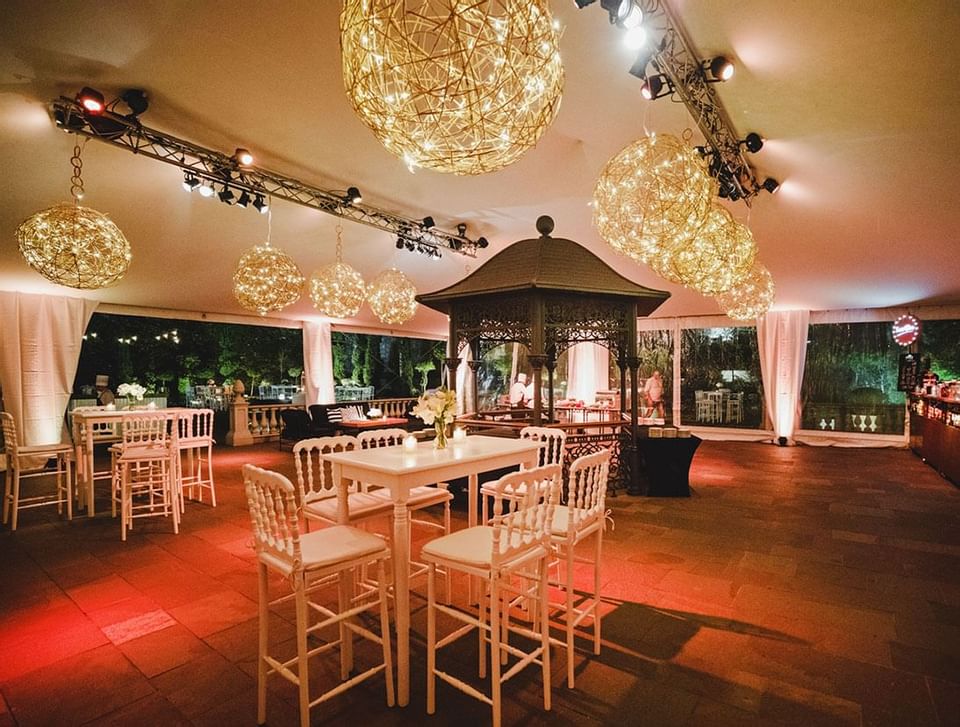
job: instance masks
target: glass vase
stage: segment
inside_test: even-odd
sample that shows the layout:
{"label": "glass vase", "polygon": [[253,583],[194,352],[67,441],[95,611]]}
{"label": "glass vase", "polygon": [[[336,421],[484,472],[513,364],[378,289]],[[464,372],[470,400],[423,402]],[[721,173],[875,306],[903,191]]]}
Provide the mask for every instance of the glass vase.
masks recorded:
{"label": "glass vase", "polygon": [[434,426],[436,435],[434,441],[434,449],[445,449],[447,446],[448,437],[447,436],[446,425],[440,421],[436,421]]}

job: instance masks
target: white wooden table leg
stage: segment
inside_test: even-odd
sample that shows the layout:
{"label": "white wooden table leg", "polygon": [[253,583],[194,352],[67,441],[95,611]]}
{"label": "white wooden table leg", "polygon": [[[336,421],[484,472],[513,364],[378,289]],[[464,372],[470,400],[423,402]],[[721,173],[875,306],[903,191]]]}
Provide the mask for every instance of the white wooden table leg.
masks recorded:
{"label": "white wooden table leg", "polygon": [[409,582],[410,554],[410,523],[406,502],[395,501],[394,505],[392,550],[395,598],[395,614],[397,638],[397,702],[400,707],[408,705],[410,682],[409,645],[410,611]]}
{"label": "white wooden table leg", "polygon": [[[348,489],[350,483],[342,477],[342,465],[333,461],[331,474],[335,483],[337,483],[338,517],[338,524],[349,525]],[[348,636],[347,640],[341,645],[341,674],[349,674],[353,668],[353,656],[352,631],[343,627],[340,634]],[[353,578],[342,573],[340,577],[339,592],[342,600],[351,605],[354,594],[353,585]]]}
{"label": "white wooden table leg", "polygon": [[84,458],[85,474],[84,478],[87,491],[87,513],[89,517],[95,517],[94,492],[94,449],[92,427],[89,423],[86,429]]}
{"label": "white wooden table leg", "polygon": [[[468,526],[472,528],[477,525],[477,505],[479,488],[477,472],[472,472],[468,477]],[[470,604],[475,604],[478,600],[478,579],[474,576],[468,576],[468,600]]]}

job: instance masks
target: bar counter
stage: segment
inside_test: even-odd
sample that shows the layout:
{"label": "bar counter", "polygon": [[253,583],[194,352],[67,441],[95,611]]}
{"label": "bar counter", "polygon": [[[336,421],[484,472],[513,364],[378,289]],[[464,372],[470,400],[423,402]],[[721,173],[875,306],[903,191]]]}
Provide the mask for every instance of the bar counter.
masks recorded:
{"label": "bar counter", "polygon": [[925,395],[913,394],[910,397],[910,446],[913,451],[937,471],[956,485],[960,485],[960,400],[943,398]]}

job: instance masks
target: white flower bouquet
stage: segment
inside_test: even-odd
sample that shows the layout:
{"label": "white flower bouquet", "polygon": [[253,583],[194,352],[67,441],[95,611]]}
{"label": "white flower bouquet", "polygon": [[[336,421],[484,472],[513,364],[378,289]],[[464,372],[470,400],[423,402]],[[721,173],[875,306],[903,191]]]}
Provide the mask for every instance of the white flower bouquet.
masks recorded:
{"label": "white flower bouquet", "polygon": [[439,449],[445,448],[447,439],[446,432],[447,425],[452,423],[456,416],[456,393],[452,390],[441,388],[431,393],[427,393],[420,397],[411,412],[427,425],[434,425],[436,433],[435,446]]}
{"label": "white flower bouquet", "polygon": [[117,395],[134,399],[138,401],[142,401],[146,392],[146,388],[140,384],[134,383],[123,383],[118,386]]}

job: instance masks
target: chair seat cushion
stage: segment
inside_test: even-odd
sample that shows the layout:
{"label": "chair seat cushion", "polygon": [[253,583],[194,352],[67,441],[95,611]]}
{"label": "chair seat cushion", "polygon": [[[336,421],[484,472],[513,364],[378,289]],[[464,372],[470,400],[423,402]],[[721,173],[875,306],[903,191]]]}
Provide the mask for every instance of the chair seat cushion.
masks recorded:
{"label": "chair seat cushion", "polygon": [[[392,503],[385,499],[372,493],[357,492],[348,494],[349,521],[353,521],[392,513]],[[323,499],[305,503],[302,509],[305,517],[332,522],[337,522],[338,516],[338,497],[328,497]]]}
{"label": "chair seat cushion", "polygon": [[[453,495],[444,488],[429,485],[412,488],[409,493],[409,497],[407,503],[407,507],[415,509],[443,504],[453,499]],[[385,488],[378,488],[367,493],[392,503],[391,495],[389,490]]]}
{"label": "chair seat cushion", "polygon": [[387,547],[383,539],[362,530],[346,525],[336,525],[299,536],[304,568],[308,570],[329,567],[339,563],[374,555],[386,551]]}
{"label": "chair seat cushion", "polygon": [[[489,568],[492,564],[494,527],[482,525],[468,528],[437,538],[425,544],[421,550],[421,559],[428,561],[441,561],[451,563],[461,563],[467,566],[477,568]],[[546,549],[538,544],[533,544],[528,552],[522,556],[532,555],[538,552],[545,553]]]}
{"label": "chair seat cushion", "polygon": [[47,454],[51,457],[55,456],[60,453],[68,453],[73,451],[73,446],[68,443],[63,444],[56,444],[32,446],[18,446],[17,450],[19,455],[37,456]]}
{"label": "chair seat cushion", "polygon": [[[571,523],[571,512],[569,506],[558,505],[555,507],[553,520],[551,526],[551,537],[566,539]],[[583,518],[587,517],[587,511],[581,511],[580,529],[585,531],[595,520],[584,522]]]}
{"label": "chair seat cushion", "polygon": [[[520,483],[516,486],[507,486],[504,490],[504,494],[508,496],[517,495],[523,495],[526,491],[526,483]],[[481,493],[490,496],[495,496],[497,491],[496,481],[483,484],[481,487]]]}

